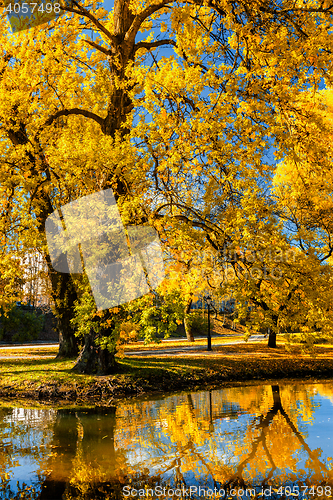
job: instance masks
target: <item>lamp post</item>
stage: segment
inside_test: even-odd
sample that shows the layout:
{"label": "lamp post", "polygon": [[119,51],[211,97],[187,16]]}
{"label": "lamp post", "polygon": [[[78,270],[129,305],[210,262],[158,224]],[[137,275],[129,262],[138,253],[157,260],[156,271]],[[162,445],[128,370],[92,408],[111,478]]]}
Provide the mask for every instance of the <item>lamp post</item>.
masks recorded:
{"label": "lamp post", "polygon": [[211,297],[209,295],[205,297],[205,300],[207,304],[208,308],[208,323],[207,342],[207,350],[210,351],[212,350],[211,344],[211,340],[210,323],[210,308],[212,301]]}

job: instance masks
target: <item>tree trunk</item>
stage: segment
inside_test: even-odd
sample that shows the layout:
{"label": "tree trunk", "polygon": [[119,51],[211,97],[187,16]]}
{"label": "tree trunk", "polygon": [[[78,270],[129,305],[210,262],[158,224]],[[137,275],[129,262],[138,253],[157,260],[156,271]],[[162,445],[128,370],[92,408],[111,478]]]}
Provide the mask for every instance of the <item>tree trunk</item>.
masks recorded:
{"label": "tree trunk", "polygon": [[57,315],[57,330],[59,333],[59,350],[56,358],[72,358],[77,356],[79,352],[79,345],[77,337],[75,336],[75,332],[70,323],[70,319],[72,318],[72,310],[65,310],[60,318]]}
{"label": "tree trunk", "polygon": [[[116,372],[117,365],[115,357],[116,349],[114,345],[114,349],[111,353],[107,348],[103,349],[95,343],[96,334],[92,331],[87,335],[85,337],[85,341],[84,346],[72,370],[79,373],[89,374],[108,375]],[[110,336],[110,332],[104,332],[102,336]]]}
{"label": "tree trunk", "polygon": [[[47,251],[44,254],[52,287],[52,297],[55,307],[55,314],[57,318],[57,328],[60,338],[60,346],[58,356],[63,357],[76,357],[79,351],[77,339],[73,328],[70,323],[74,313],[73,311],[74,301],[78,299],[73,281],[70,275],[66,273],[59,273],[53,268],[50,257]],[[33,210],[36,210],[36,226],[42,241],[45,240],[45,222],[48,217],[54,210],[51,198],[42,182],[37,189],[33,188],[30,194],[32,201],[31,206]],[[41,145],[39,143],[40,151],[35,156],[31,151],[27,151],[26,155],[30,171],[31,177],[39,176],[42,170],[48,179],[50,176],[50,168],[47,160]],[[29,143],[25,124],[21,122],[17,115],[17,107],[14,110],[13,128],[7,129],[7,134],[14,147],[25,146]]]}
{"label": "tree trunk", "polygon": [[277,347],[276,340],[276,331],[270,330],[269,334],[268,343],[268,347],[272,348],[276,348]]}
{"label": "tree trunk", "polygon": [[188,315],[190,312],[191,305],[192,303],[192,299],[189,299],[189,300],[186,305],[184,311],[184,326],[187,339],[190,342],[194,342],[194,338],[192,330],[192,326],[190,324],[188,320]]}
{"label": "tree trunk", "polygon": [[56,328],[59,335],[59,350],[56,358],[69,358],[76,357],[79,352],[79,344],[78,339],[75,335],[75,327],[72,326],[71,321],[74,316],[74,304],[78,297],[72,275],[68,273],[61,273],[53,269],[49,255],[45,255],[48,268],[48,272],[50,279],[52,288],[51,293],[54,305],[54,311],[57,321],[57,326]]}

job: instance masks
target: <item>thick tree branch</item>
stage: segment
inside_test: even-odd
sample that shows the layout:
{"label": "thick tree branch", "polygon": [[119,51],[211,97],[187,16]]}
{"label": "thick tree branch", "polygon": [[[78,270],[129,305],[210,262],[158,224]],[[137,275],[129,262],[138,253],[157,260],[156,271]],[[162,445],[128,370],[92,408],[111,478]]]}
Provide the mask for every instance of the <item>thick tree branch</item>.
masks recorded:
{"label": "thick tree branch", "polygon": [[[188,224],[193,227],[199,227],[206,230],[207,231],[213,231],[213,229],[208,227],[206,224],[198,221],[193,221],[188,218],[188,217],[181,215],[175,215],[171,216],[172,219],[186,222]],[[158,217],[162,217],[164,216],[160,216]]]}
{"label": "thick tree branch", "polygon": [[113,53],[110,50],[105,48],[90,40],[84,40],[85,42],[86,43],[95,48],[99,51],[107,55],[108,56],[109,56]]}
{"label": "thick tree branch", "polygon": [[74,0],[72,0],[72,4],[73,4],[78,8],[76,9],[75,9],[71,7],[61,7],[61,10],[81,15],[90,19],[93,24],[103,33],[107,36],[107,37],[112,43],[115,47],[118,43],[116,37],[101,24],[95,16],[81,5]]}
{"label": "thick tree branch", "polygon": [[[205,224],[203,223],[198,221],[194,221],[183,215],[173,215],[169,217],[174,220],[184,221],[185,222],[189,225],[193,227],[199,227],[206,230],[207,231],[214,231]],[[165,217],[164,215],[159,214],[155,212],[153,216],[154,219],[161,219]]]}
{"label": "thick tree branch", "polygon": [[321,13],[332,12],[333,10],[333,2],[329,7],[325,8],[324,7],[312,8],[304,8],[300,7],[298,8],[296,7],[288,9],[280,10],[280,11],[266,7],[260,7],[259,10],[263,12],[269,13],[275,15],[290,13],[302,12],[307,13]]}
{"label": "thick tree branch", "polygon": [[125,41],[134,43],[136,35],[145,19],[146,19],[150,16],[170,3],[173,3],[174,0],[163,0],[161,3],[153,4],[145,8],[141,13],[136,15],[129,30],[127,32],[125,37]]}
{"label": "thick tree branch", "polygon": [[162,39],[164,40],[160,40],[153,42],[138,42],[134,47],[134,52],[142,48],[146,48],[148,50],[159,47],[159,46],[168,45],[172,45],[176,47],[177,45],[175,41],[171,39]]}
{"label": "thick tree branch", "polygon": [[56,119],[62,116],[77,115],[81,115],[94,120],[95,121],[102,127],[103,127],[104,123],[104,119],[94,113],[87,110],[82,109],[78,108],[75,108],[71,109],[63,109],[58,111],[49,117],[44,124],[44,127],[47,126],[51,125]]}
{"label": "thick tree branch", "polygon": [[[148,6],[141,13],[136,15],[130,28],[126,34],[125,40],[134,43],[135,37],[143,21],[156,12],[174,2],[174,0],[163,0],[162,2]],[[219,8],[217,4],[211,0],[208,0],[207,6],[212,8],[221,15],[225,16],[225,11]],[[179,3],[184,3],[198,5],[202,6],[204,1],[200,0],[196,0],[190,1],[186,0]]]}

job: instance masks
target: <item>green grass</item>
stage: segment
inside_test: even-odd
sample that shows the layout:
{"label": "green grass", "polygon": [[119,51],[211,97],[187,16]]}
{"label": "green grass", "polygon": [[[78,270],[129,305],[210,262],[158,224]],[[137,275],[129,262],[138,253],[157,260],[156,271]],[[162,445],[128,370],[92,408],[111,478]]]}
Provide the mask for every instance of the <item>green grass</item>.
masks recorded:
{"label": "green grass", "polygon": [[18,359],[12,360],[0,360],[1,387],[15,385],[18,389],[30,387],[40,384],[62,384],[79,382],[80,383],[89,383],[90,377],[86,375],[76,374],[71,371],[74,364],[75,360],[40,359]]}
{"label": "green grass", "polygon": [[25,349],[14,347],[10,349],[5,349],[0,347],[0,357],[11,356],[27,356],[31,357],[46,356],[55,356],[58,351],[58,347],[44,347],[36,348],[28,349],[30,348]]}

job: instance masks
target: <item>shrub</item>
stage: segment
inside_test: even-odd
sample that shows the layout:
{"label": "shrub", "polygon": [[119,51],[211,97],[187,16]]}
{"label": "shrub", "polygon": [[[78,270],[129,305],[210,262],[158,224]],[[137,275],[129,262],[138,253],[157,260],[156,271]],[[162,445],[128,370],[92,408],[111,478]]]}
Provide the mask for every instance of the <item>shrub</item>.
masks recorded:
{"label": "shrub", "polygon": [[158,307],[147,307],[142,311],[140,321],[139,323],[141,327],[142,334],[145,344],[155,341],[160,342],[161,338],[167,338],[176,331],[178,324],[178,315],[168,303],[164,302]]}
{"label": "shrub", "polygon": [[287,342],[294,343],[299,343],[308,345],[319,344],[333,344],[333,339],[331,334],[322,332],[315,332],[293,333],[289,333],[288,331],[285,335]]}
{"label": "shrub", "polygon": [[187,319],[189,326],[191,330],[197,332],[195,333],[207,334],[208,330],[208,321],[207,317],[202,315],[203,314],[199,311],[192,311],[187,315]]}
{"label": "shrub", "polygon": [[34,311],[29,311],[15,305],[11,307],[8,311],[1,310],[1,317],[0,338],[5,338],[14,342],[20,342],[29,341],[37,339],[44,326],[44,319],[43,315],[39,315]]}

